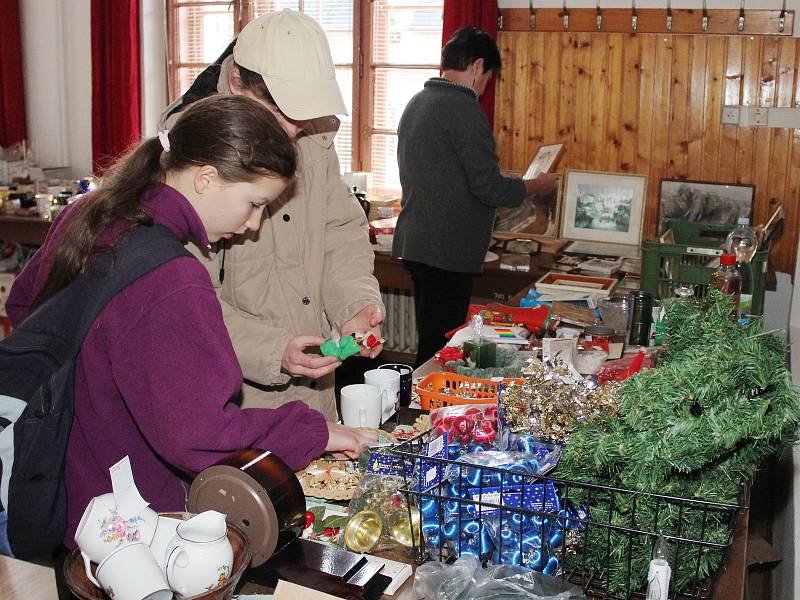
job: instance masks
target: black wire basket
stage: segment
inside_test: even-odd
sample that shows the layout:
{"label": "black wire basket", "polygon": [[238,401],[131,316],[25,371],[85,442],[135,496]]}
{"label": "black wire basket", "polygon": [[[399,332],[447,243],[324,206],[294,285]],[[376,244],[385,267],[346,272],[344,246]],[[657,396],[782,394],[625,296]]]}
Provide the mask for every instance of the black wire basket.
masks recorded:
{"label": "black wire basket", "polygon": [[[721,570],[745,496],[744,489],[738,505],[704,501],[543,476],[525,476],[502,469],[471,464],[449,459],[425,456],[425,433],[394,447],[392,453],[403,462],[404,487],[400,490],[420,513],[421,528],[412,530],[416,560],[452,561],[464,553],[474,554],[485,564],[520,565],[579,584],[590,598],[621,600],[646,597],[648,568],[657,538],[662,534],[668,546],[667,558],[672,570],[669,598],[710,599],[717,576]],[[420,486],[421,479],[435,482],[430,486]]]}

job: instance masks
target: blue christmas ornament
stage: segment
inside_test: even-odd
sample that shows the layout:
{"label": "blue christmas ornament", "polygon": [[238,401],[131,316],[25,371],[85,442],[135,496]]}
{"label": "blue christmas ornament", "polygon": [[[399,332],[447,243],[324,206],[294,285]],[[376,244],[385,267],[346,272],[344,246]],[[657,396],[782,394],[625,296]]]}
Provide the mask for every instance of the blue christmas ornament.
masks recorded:
{"label": "blue christmas ornament", "polygon": [[483,452],[489,449],[486,445],[475,442],[471,442],[467,448],[467,453],[470,454],[477,452]]}
{"label": "blue christmas ornament", "polygon": [[422,532],[424,540],[429,547],[439,547],[441,539],[440,534],[440,530],[438,521],[423,519],[422,526]]}
{"label": "blue christmas ornament", "polygon": [[421,515],[424,519],[430,517],[434,517],[438,515],[439,509],[439,503],[437,499],[433,498],[423,497],[420,503],[419,509]]}
{"label": "blue christmas ornament", "polygon": [[533,436],[525,434],[519,434],[516,439],[516,451],[523,452],[529,454],[534,453],[534,444],[536,444],[536,440]]}
{"label": "blue christmas ornament", "polygon": [[545,574],[554,576],[558,574],[559,568],[559,563],[558,559],[554,556],[550,556],[547,561],[542,571]]}
{"label": "blue christmas ornament", "polygon": [[446,501],[444,505],[445,520],[450,520],[448,519],[453,518],[457,515],[459,508],[459,501]]}
{"label": "blue christmas ornament", "polygon": [[453,443],[449,443],[447,449],[447,458],[451,460],[456,460],[461,456],[462,452],[462,446],[457,442]]}
{"label": "blue christmas ornament", "polygon": [[559,549],[562,545],[564,541],[564,537],[562,529],[556,529],[551,534],[548,542],[550,547],[553,549]]}
{"label": "blue christmas ornament", "polygon": [[457,519],[444,523],[441,527],[440,530],[441,537],[445,540],[455,540],[459,535],[458,527],[458,523]]}

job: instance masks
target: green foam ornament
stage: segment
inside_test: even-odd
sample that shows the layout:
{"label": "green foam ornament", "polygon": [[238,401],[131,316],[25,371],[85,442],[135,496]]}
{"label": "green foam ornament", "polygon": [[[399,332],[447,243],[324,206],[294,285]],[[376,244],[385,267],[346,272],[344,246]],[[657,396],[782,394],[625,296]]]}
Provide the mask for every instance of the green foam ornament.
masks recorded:
{"label": "green foam ornament", "polygon": [[342,336],[338,343],[332,339],[328,339],[324,343],[320,345],[320,350],[323,356],[333,356],[342,361],[349,357],[359,353],[361,348],[356,342],[353,336]]}

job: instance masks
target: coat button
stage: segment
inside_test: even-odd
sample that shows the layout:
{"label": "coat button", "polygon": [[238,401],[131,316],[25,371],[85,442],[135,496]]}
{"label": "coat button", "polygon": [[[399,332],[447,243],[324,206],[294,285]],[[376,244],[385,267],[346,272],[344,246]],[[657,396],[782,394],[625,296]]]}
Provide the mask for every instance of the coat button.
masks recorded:
{"label": "coat button", "polygon": [[302,299],[302,303],[305,305],[309,305],[311,301],[309,297],[308,296],[304,296]]}
{"label": "coat button", "polygon": [[285,222],[289,222],[291,217],[290,216],[289,214],[284,214],[283,217],[282,217]]}

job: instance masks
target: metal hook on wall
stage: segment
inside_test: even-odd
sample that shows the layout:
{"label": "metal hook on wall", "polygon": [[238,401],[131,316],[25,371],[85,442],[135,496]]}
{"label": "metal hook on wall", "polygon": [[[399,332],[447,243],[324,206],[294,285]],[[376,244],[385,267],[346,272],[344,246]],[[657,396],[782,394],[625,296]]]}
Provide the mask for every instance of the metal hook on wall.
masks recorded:
{"label": "metal hook on wall", "polygon": [[596,30],[600,32],[602,25],[602,12],[600,6],[599,0],[598,0],[596,6]]}
{"label": "metal hook on wall", "polygon": [[666,28],[668,31],[672,31],[673,20],[673,16],[671,4],[671,0],[667,0],[667,7]]}
{"label": "metal hook on wall", "polygon": [[779,33],[783,33],[785,29],[786,9],[786,0],[783,0],[781,12],[779,16],[779,22],[778,29]]}
{"label": "metal hook on wall", "polygon": [[745,0],[741,0],[739,14],[737,22],[737,29],[740,33],[744,30],[745,20],[745,13],[744,8]]}
{"label": "metal hook on wall", "polygon": [[631,27],[632,31],[636,31],[638,26],[638,16],[636,8],[635,0],[632,0],[632,8]]}
{"label": "metal hook on wall", "polygon": [[702,9],[702,31],[707,33],[709,25],[709,17],[706,4],[706,0],[703,0]]}
{"label": "metal hook on wall", "polygon": [[529,8],[530,12],[529,17],[529,24],[531,29],[535,29],[536,19],[536,8],[534,7],[533,0],[529,0]]}
{"label": "metal hook on wall", "polygon": [[566,0],[563,0],[563,7],[562,11],[560,15],[562,19],[562,25],[565,30],[569,29],[569,12],[566,4]]}

